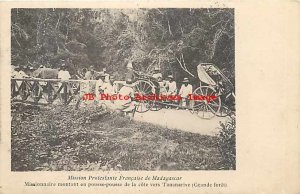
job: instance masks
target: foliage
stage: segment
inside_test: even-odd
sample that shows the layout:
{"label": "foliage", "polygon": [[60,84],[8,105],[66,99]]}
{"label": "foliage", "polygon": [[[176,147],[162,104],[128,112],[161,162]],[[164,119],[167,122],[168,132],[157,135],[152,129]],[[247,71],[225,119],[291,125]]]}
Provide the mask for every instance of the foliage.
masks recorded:
{"label": "foliage", "polygon": [[235,136],[236,123],[235,116],[231,116],[229,122],[228,120],[225,124],[223,123],[220,124],[221,128],[218,138],[218,145],[220,152],[221,153],[225,163],[228,165],[229,169],[236,169],[236,134]]}
{"label": "foliage", "polygon": [[228,164],[222,161],[222,157],[218,149],[217,143],[217,137],[203,135],[168,129],[146,123],[136,122],[112,113],[106,114],[101,114],[102,110],[93,106],[85,109],[74,110],[74,107],[69,106],[63,107],[30,107],[19,104],[12,103],[12,127],[11,131],[12,139],[12,171],[44,171],[51,170],[58,171],[65,170],[69,171],[88,170],[92,171],[98,170],[207,170],[228,169]]}
{"label": "foliage", "polygon": [[[11,27],[12,37],[12,65],[23,65],[32,64],[36,67],[40,65],[57,68],[60,59],[66,59],[72,72],[93,64],[98,71],[105,66],[109,72],[115,72],[120,80],[124,75],[124,66],[128,60],[132,60],[136,69],[143,71],[149,71],[155,66],[160,66],[164,75],[173,73],[176,79],[180,80],[185,76],[191,76],[187,71],[192,72],[196,71],[196,66],[201,62],[213,62],[234,82],[234,14],[233,9],[12,9],[12,23]],[[185,71],[179,61],[186,67]]]}

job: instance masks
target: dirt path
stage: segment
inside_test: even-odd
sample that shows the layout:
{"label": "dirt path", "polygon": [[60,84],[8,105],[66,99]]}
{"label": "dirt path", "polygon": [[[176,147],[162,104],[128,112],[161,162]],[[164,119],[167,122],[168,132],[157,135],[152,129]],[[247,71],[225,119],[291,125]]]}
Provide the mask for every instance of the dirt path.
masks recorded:
{"label": "dirt path", "polygon": [[191,114],[188,110],[163,109],[159,111],[150,111],[143,113],[135,113],[134,120],[155,124],[172,129],[177,129],[185,131],[190,132],[206,135],[215,135],[219,131],[218,127],[220,127],[219,122],[224,122],[229,118],[225,117],[214,117],[209,120],[200,118],[195,115]]}

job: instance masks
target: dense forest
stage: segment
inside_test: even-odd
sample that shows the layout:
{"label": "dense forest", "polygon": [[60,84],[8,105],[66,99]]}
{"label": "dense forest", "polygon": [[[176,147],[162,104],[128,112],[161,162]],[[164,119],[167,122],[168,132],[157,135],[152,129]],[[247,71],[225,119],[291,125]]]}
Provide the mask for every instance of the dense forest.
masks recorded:
{"label": "dense forest", "polygon": [[173,74],[178,81],[187,76],[197,80],[196,66],[202,62],[211,62],[215,64],[234,82],[234,39],[234,9],[228,9],[12,9],[11,14],[11,59],[12,65],[30,65],[36,67],[42,65],[53,68],[57,68],[61,59],[66,60],[71,73],[93,65],[99,72],[104,66],[109,73],[115,74],[118,79],[123,79],[126,64],[129,60],[133,61],[134,69],[148,73],[154,67],[160,67],[163,75]]}

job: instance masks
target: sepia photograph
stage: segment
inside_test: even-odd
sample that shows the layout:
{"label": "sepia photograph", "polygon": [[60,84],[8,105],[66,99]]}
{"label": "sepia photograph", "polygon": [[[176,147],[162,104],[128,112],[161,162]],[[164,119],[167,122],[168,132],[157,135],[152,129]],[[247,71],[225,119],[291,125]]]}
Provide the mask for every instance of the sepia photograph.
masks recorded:
{"label": "sepia photograph", "polygon": [[11,88],[11,171],[173,171],[236,170],[236,155],[235,44],[235,8],[138,8],[134,9],[90,8],[11,8]]}

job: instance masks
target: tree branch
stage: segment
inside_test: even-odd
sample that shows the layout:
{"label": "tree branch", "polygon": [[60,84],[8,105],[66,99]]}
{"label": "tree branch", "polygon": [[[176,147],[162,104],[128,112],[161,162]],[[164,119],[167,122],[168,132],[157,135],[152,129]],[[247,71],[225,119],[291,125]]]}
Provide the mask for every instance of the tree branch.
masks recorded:
{"label": "tree branch", "polygon": [[[181,68],[186,72],[193,77],[195,77],[192,73],[188,71],[186,67],[184,67],[184,66],[178,58],[176,56],[176,59],[180,65]],[[180,59],[181,59],[181,58],[180,57]]]}

